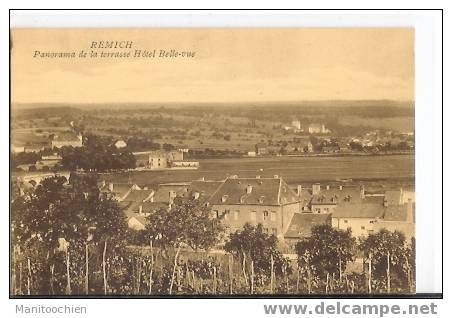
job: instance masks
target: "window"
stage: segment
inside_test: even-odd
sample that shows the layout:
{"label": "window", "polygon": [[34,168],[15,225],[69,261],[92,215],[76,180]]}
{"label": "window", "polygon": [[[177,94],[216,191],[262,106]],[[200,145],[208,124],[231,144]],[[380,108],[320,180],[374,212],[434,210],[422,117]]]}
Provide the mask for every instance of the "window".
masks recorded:
{"label": "window", "polygon": [[264,221],[268,220],[269,216],[269,215],[268,211],[263,211],[263,219]]}
{"label": "window", "polygon": [[276,212],[275,211],[271,211],[271,213],[270,217],[271,221],[276,221]]}
{"label": "window", "polygon": [[240,211],[239,210],[235,210],[237,211],[234,211],[234,220],[238,220],[239,218]]}
{"label": "window", "polygon": [[252,221],[256,221],[256,211],[252,211],[250,215],[250,217]]}
{"label": "window", "polygon": [[212,213],[214,218],[218,218],[219,216],[218,210],[213,210]]}
{"label": "window", "polygon": [[277,229],[276,228],[272,228],[272,233],[273,235],[277,235]]}
{"label": "window", "polygon": [[343,223],[347,224],[348,222],[348,220],[343,220]]}
{"label": "window", "polygon": [[269,229],[267,228],[263,228],[263,232],[266,234],[269,234]]}
{"label": "window", "polygon": [[361,229],[364,230],[365,230],[365,226],[361,226]]}
{"label": "window", "polygon": [[327,214],[329,212],[329,208],[327,207],[325,207],[324,210]]}
{"label": "window", "polygon": [[227,220],[228,220],[228,215],[229,217],[230,210],[225,210],[224,213],[224,219]]}
{"label": "window", "polygon": [[369,223],[372,224],[375,222],[372,220],[370,220]]}

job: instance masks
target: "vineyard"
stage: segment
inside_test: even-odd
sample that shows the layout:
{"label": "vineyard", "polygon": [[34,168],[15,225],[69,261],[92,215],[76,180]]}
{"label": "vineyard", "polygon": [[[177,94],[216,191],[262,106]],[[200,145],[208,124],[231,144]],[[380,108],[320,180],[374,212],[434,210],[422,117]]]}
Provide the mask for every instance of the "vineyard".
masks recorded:
{"label": "vineyard", "polygon": [[[290,259],[280,252],[282,243],[276,236],[267,234],[261,226],[246,225],[240,230],[227,236],[219,220],[212,219],[209,208],[194,200],[176,200],[170,210],[163,209],[148,216],[148,227],[140,232],[128,229],[124,214],[115,200],[98,193],[95,178],[72,176],[68,186],[62,177],[47,178],[30,193],[13,197],[11,208],[12,214],[11,239],[11,296],[44,295],[97,295],[136,295],[145,296],[178,295],[272,295],[414,293],[415,289],[415,242],[406,240],[402,233],[384,230],[361,239],[353,238],[350,231],[337,230],[328,225],[315,226],[312,230],[312,235],[296,242],[293,253],[298,257]],[[350,270],[358,259],[362,259],[361,268]]]}

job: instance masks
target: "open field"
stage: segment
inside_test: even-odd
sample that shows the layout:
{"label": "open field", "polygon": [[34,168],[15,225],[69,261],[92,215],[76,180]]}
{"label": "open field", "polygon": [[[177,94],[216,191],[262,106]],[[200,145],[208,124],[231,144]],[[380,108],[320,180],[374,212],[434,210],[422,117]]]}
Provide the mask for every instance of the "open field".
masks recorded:
{"label": "open field", "polygon": [[282,157],[260,158],[212,159],[200,160],[200,168],[196,170],[128,172],[109,174],[104,174],[102,178],[119,182],[126,182],[130,179],[137,183],[152,184],[171,182],[184,182],[198,179],[202,177],[212,180],[219,180],[233,174],[243,177],[254,177],[258,175],[265,177],[276,175],[283,177],[288,183],[292,184],[315,181],[327,181],[339,179],[346,179],[369,180],[375,179],[382,180],[408,180],[413,183],[415,174],[414,155],[392,155],[390,156],[358,156],[336,157]]}

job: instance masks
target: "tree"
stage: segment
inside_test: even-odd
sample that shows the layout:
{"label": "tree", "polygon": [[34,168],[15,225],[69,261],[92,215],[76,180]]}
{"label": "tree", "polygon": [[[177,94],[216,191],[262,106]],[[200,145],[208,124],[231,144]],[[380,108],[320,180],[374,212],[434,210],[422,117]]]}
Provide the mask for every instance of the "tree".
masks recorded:
{"label": "tree", "polygon": [[217,219],[212,218],[210,208],[205,205],[200,204],[199,200],[187,200],[177,197],[174,201],[170,209],[163,208],[151,214],[147,217],[147,222],[146,229],[148,237],[153,240],[163,248],[171,247],[179,247],[184,244],[189,246],[195,250],[200,249],[208,250],[219,242],[223,231],[223,227]]}
{"label": "tree", "polygon": [[274,275],[290,274],[291,268],[288,261],[277,248],[278,240],[276,236],[265,233],[263,227],[260,223],[256,226],[246,223],[243,228],[243,229],[231,234],[228,242],[226,242],[224,249],[228,252],[233,254],[244,263],[248,263],[253,262],[253,270],[256,275],[267,279],[271,278],[272,258],[273,262]]}
{"label": "tree", "polygon": [[132,153],[127,151],[120,152],[112,143],[112,140],[93,135],[88,135],[84,147],[79,147],[75,148],[71,147],[63,147],[60,151],[62,158],[62,166],[66,169],[73,171],[80,169],[87,171],[104,171],[135,168],[136,164],[136,160]]}
{"label": "tree", "polygon": [[[382,228],[378,233],[371,234],[360,242],[360,249],[364,254],[366,263],[370,265],[370,283],[376,285],[377,291],[384,291],[390,292],[395,289],[406,288],[405,282],[407,277],[406,272],[407,256],[409,259],[408,251],[405,245],[405,238],[404,234],[398,231],[392,232]],[[376,279],[375,283],[372,279]]]}
{"label": "tree", "polygon": [[[14,200],[12,204],[12,221],[13,243],[19,245],[24,249],[38,254],[41,259],[45,259],[46,266],[51,275],[42,275],[46,277],[50,276],[52,283],[54,270],[61,262],[61,249],[65,252],[66,271],[68,291],[70,291],[71,277],[73,273],[80,274],[81,270],[85,268],[83,264],[88,263],[85,252],[88,242],[94,246],[101,245],[106,246],[107,241],[115,242],[112,246],[116,247],[122,242],[127,228],[125,216],[115,200],[104,195],[99,195],[97,188],[97,178],[90,176],[83,176],[71,175],[71,184],[67,186],[65,177],[54,177],[44,179],[32,193]],[[62,238],[66,243],[62,248],[61,244]]]}
{"label": "tree", "polygon": [[322,280],[327,276],[335,274],[340,280],[348,262],[352,261],[354,257],[355,239],[352,237],[350,228],[346,231],[333,228],[329,225],[319,225],[313,227],[311,236],[300,241],[296,245],[296,249],[298,256],[299,265],[307,274],[309,280],[316,278]]}
{"label": "tree", "polygon": [[41,157],[42,156],[38,153],[30,152],[23,152],[19,153],[12,153],[11,156],[11,165],[13,169],[17,168],[17,166],[25,164],[35,164]]}

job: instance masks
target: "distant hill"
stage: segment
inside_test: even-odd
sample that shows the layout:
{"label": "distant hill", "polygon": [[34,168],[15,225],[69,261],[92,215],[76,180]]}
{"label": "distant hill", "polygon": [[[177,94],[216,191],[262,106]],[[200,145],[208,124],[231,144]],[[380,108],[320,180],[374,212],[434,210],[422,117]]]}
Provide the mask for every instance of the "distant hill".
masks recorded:
{"label": "distant hill", "polygon": [[12,111],[27,109],[45,109],[50,108],[55,109],[59,108],[102,109],[106,108],[111,109],[126,109],[165,108],[190,108],[194,107],[209,108],[217,107],[221,108],[228,107],[250,108],[261,107],[265,108],[272,107],[360,107],[393,107],[414,108],[414,101],[376,100],[316,100],[314,101],[285,101],[251,102],[229,103],[208,103],[204,102],[196,103],[136,103],[132,102],[128,103],[86,103],[82,104],[66,103],[12,103]]}

